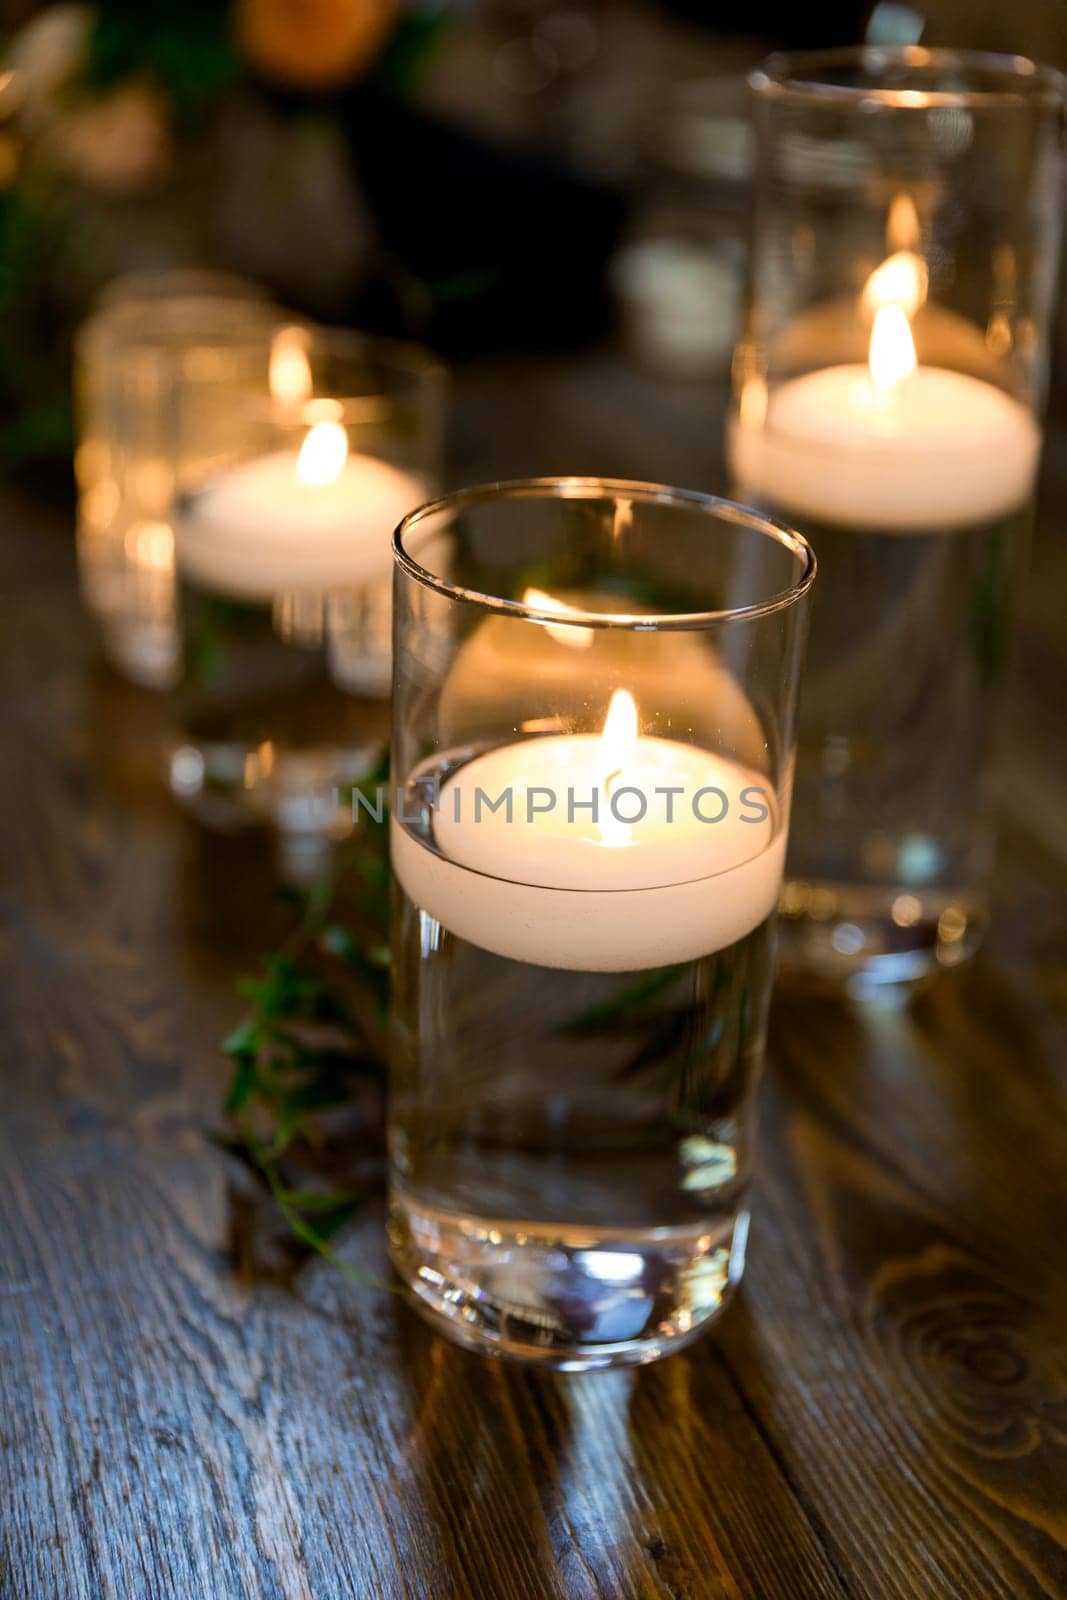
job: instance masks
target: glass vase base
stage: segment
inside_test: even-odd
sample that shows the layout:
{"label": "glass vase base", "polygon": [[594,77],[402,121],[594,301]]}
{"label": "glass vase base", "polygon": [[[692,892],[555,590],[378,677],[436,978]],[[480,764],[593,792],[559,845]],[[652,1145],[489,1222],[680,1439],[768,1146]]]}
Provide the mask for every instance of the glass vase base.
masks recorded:
{"label": "glass vase base", "polygon": [[841,989],[860,994],[895,984],[914,982],[963,963],[979,948],[988,922],[985,910],[973,897],[901,886],[875,887],[789,880],[783,889],[780,905],[778,944],[780,974],[785,983],[803,987]]}
{"label": "glass vase base", "polygon": [[564,1371],[583,1371],[652,1363],[701,1337],[722,1312],[743,1273],[748,1212],[740,1210],[692,1224],[632,1230],[537,1222],[524,1223],[456,1214],[393,1193],[389,1227],[392,1262],[409,1289],[416,1309],[436,1330],[474,1352]]}
{"label": "glass vase base", "polygon": [[351,750],[287,750],[266,742],[255,748],[238,741],[188,741],[174,746],[168,756],[167,775],[171,792],[184,810],[210,831],[233,835],[252,828],[268,828],[276,835],[279,874],[284,882],[297,887],[316,881],[328,869],[334,847],[350,835],[354,828],[353,787],[365,780],[381,760],[385,745],[375,737],[365,747]]}
{"label": "glass vase base", "polygon": [[104,653],[113,668],[128,681],[142,688],[164,692],[174,688],[180,677],[179,641],[174,625],[132,621],[124,622],[111,621],[102,624],[102,641]]}

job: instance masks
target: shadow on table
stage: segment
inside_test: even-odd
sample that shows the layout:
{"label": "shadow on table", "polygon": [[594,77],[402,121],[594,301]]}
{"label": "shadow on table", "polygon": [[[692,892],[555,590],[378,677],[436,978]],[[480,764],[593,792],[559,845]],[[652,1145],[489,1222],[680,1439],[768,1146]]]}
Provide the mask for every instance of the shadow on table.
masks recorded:
{"label": "shadow on table", "polygon": [[[389,1308],[387,1344],[399,1357],[394,1378],[413,1419],[398,1477],[442,1534],[438,1556],[447,1576],[441,1591],[460,1596],[616,1594],[624,1572],[638,1593],[705,1593],[709,1570],[717,1565],[757,1577],[768,1516],[789,1527],[799,1516],[787,1487],[768,1471],[767,1451],[733,1372],[736,1363],[750,1376],[760,1368],[760,1343],[741,1299],[728,1311],[721,1330],[687,1351],[646,1368],[580,1375],[556,1375],[475,1357],[427,1330],[402,1301]],[[796,1535],[796,1593],[811,1574],[802,1529]]]}

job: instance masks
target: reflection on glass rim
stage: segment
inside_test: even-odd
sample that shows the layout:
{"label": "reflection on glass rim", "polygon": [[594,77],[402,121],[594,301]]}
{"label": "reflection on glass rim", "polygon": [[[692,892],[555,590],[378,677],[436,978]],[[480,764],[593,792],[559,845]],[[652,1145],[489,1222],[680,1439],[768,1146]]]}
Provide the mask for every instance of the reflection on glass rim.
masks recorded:
{"label": "reflection on glass rim", "polygon": [[[768,57],[749,77],[750,86],[757,98],[791,101],[799,104],[856,107],[864,110],[954,108],[989,109],[1015,107],[1063,108],[1067,95],[1067,79],[1057,70],[1024,56],[977,51],[907,47],[855,46],[821,51],[779,52]],[[971,85],[948,87],[921,83],[923,73],[974,77]],[[877,81],[894,72],[916,75],[914,84]],[[851,69],[859,69],[854,82],[834,81]],[[869,82],[859,75],[870,73]]]}
{"label": "reflection on glass rim", "polygon": [[475,604],[485,610],[559,627],[559,611],[478,591],[451,582],[422,565],[410,549],[410,537],[433,518],[504,500],[565,500],[635,502],[687,510],[751,530],[788,550],[802,565],[796,582],[758,602],[733,608],[685,613],[610,613],[568,608],[568,620],[593,629],[643,631],[692,630],[731,619],[753,619],[786,609],[808,593],[816,574],[816,558],[808,541],[791,527],[769,515],[712,494],[634,480],[573,476],[548,477],[496,482],[462,489],[416,508],[400,522],[392,539],[395,564],[412,580],[452,600]]}

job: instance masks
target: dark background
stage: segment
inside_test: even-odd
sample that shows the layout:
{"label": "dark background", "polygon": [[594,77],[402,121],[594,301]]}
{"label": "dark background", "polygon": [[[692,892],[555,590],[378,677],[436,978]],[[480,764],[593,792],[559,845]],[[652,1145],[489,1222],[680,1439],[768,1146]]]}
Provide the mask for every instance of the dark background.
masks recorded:
{"label": "dark background", "polygon": [[[745,5],[675,0],[260,0],[103,0],[95,7],[7,5],[13,78],[0,83],[0,466],[19,472],[43,463],[58,474],[71,455],[69,372],[72,334],[103,286],[120,272],[195,265],[244,273],[299,313],[423,340],[453,359],[624,343],[664,378],[721,376],[725,355],[687,372],[650,356],[617,287],[619,249],[666,224],[715,248],[732,240],[736,280],[742,275],[753,156],[737,142],[746,107],[738,79],[770,48],[881,39],[1011,50],[1067,66],[1067,9],[1057,0],[1023,0],[1009,7],[982,0],[934,0],[913,9],[846,0],[806,7],[757,0]],[[704,119],[680,126],[679,108],[690,85],[703,85]]]}

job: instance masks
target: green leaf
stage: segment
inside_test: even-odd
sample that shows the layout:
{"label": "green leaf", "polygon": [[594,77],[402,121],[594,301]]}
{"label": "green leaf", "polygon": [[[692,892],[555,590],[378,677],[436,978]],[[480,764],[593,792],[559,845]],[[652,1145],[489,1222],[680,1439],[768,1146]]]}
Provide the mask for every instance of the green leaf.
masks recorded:
{"label": "green leaf", "polygon": [[610,1001],[590,1007],[568,1021],[561,1030],[570,1034],[596,1033],[612,1027],[617,1021],[632,1025],[633,1013],[647,1011],[651,1003],[659,1000],[673,989],[685,968],[675,965],[652,972]]}
{"label": "green leaf", "polygon": [[331,1210],[343,1205],[356,1206],[362,1204],[365,1197],[355,1192],[320,1191],[307,1189],[279,1188],[278,1199],[305,1214],[314,1214]]}
{"label": "green leaf", "polygon": [[340,1204],[332,1209],[321,1212],[316,1218],[316,1231],[321,1239],[328,1240],[337,1234],[358,1212],[362,1203],[358,1200],[351,1200]]}
{"label": "green leaf", "polygon": [[[234,1123],[230,1150],[252,1170],[272,1194],[292,1231],[303,1243],[364,1282],[332,1253],[328,1240],[355,1212],[363,1196],[316,1183],[330,1161],[336,1174],[336,1135],[322,1119],[356,1103],[369,1079],[381,1085],[385,1072],[383,1019],[389,992],[388,896],[390,882],[385,829],[368,820],[337,855],[334,871],[292,902],[297,922],[282,947],[264,958],[260,974],[244,976],[236,987],[251,1009],[223,1045],[234,1064],[225,1106]],[[346,884],[359,895],[363,911],[350,926],[334,909]],[[279,1165],[283,1160],[311,1183],[284,1182]],[[382,764],[363,781],[368,788],[385,780],[388,768]]]}
{"label": "green leaf", "polygon": [[254,1055],[260,1048],[263,1040],[255,1018],[246,1017],[223,1042],[223,1049],[228,1055],[235,1056]]}
{"label": "green leaf", "polygon": [[255,1056],[241,1055],[237,1061],[225,1104],[226,1111],[231,1114],[243,1108],[248,1102],[257,1085],[258,1076]]}

